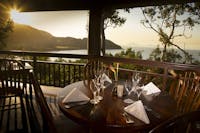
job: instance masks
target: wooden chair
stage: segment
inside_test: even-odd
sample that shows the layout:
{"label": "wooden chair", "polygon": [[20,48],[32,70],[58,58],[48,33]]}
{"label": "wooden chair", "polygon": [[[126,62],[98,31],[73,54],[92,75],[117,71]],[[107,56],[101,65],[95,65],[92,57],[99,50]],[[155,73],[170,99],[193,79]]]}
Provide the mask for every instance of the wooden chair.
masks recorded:
{"label": "wooden chair", "polygon": [[172,118],[162,123],[151,130],[150,133],[199,133],[200,131],[200,110],[196,111],[195,111],[180,115]]}
{"label": "wooden chair", "polygon": [[200,76],[198,75],[194,72],[185,72],[185,74],[184,76],[180,75],[172,82],[169,92],[172,97],[176,100],[177,104],[177,108],[180,113],[184,113],[196,110],[200,108]]}
{"label": "wooden chair", "polygon": [[[56,131],[53,121],[53,118],[40,87],[40,86],[35,77],[33,72],[28,69],[24,69],[23,64],[18,62],[14,62],[9,60],[0,60],[0,116],[0,132],[10,132],[39,133],[44,133],[42,132],[51,133],[55,133]],[[13,67],[13,63],[15,63],[14,65]]]}

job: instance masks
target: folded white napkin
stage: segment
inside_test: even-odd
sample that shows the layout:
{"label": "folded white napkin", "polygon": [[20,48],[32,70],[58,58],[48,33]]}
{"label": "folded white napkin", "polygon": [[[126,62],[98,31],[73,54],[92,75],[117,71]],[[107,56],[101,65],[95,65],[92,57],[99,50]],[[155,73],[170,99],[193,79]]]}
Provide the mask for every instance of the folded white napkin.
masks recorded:
{"label": "folded white napkin", "polygon": [[82,92],[78,89],[77,88],[73,88],[65,97],[62,101],[63,103],[74,102],[88,101],[91,99],[88,97]]}
{"label": "folded white napkin", "polygon": [[101,79],[104,84],[106,81],[110,83],[112,83],[112,80],[104,73],[103,72]]}
{"label": "folded white napkin", "polygon": [[142,121],[147,124],[151,123],[150,122],[150,121],[147,115],[142,102],[140,101],[142,100],[139,100],[126,107],[124,109],[126,112],[132,115],[138,119]]}
{"label": "folded white napkin", "polygon": [[148,95],[159,93],[162,91],[152,82],[149,83],[141,88],[143,88],[143,94]]}

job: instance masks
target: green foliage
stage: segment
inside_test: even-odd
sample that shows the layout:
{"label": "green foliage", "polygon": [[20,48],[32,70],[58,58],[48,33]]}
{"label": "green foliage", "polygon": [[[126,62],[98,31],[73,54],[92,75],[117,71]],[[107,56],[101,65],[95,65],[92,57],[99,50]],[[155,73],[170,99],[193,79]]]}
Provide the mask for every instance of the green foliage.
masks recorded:
{"label": "green foliage", "polygon": [[157,61],[161,61],[162,56],[161,58],[162,54],[162,52],[159,47],[158,47],[154,49],[149,56],[149,59],[152,60]]}
{"label": "green foliage", "polygon": [[2,5],[0,3],[0,49],[4,48],[6,45],[5,40],[8,36],[8,33],[11,32],[12,32],[13,26],[13,21],[9,18],[9,14],[7,13],[7,9]]}
{"label": "green foliage", "polygon": [[128,50],[122,51],[120,53],[116,53],[115,56],[115,57],[119,57],[130,58],[138,59],[142,59],[142,52],[140,51],[136,51],[131,48],[126,49]]}
{"label": "green foliage", "polygon": [[69,60],[69,62],[74,63],[87,63],[87,60],[85,59],[80,59],[78,60],[74,60],[76,61]]}
{"label": "green foliage", "polygon": [[[142,51],[136,51],[131,48],[127,48],[127,49],[115,54],[114,57],[131,58],[134,59],[142,59]],[[137,65],[129,64],[122,64],[121,62],[120,67],[120,68],[133,69],[141,70],[144,68],[140,67],[136,66]]]}
{"label": "green foliage", "polygon": [[68,62],[66,60],[60,57],[56,59],[55,62]]}
{"label": "green foliage", "polygon": [[50,60],[49,57],[37,57],[37,60],[45,61],[49,61]]}
{"label": "green foliage", "polygon": [[[103,14],[104,24],[104,30],[108,27],[114,27],[114,28],[118,26],[120,26],[126,22],[126,18],[122,17],[119,16],[119,11],[115,10],[110,10],[110,9],[108,10],[104,10]],[[129,12],[129,9],[126,9],[128,10],[124,10],[127,12]]]}
{"label": "green foliage", "polygon": [[[175,52],[176,51],[171,51],[167,49],[172,46],[178,48],[185,56],[183,63],[190,62],[190,64],[192,60],[192,56],[187,52],[178,45],[180,44],[175,44],[174,41],[175,38],[179,38],[184,37],[186,38],[191,37],[190,32],[194,26],[200,24],[200,7],[199,3],[188,3],[186,4],[166,5],[150,7],[141,8],[144,18],[141,22],[146,28],[150,28],[151,29],[159,35],[159,40],[163,46],[162,54],[161,58],[159,57],[160,62],[161,61],[168,61],[168,58],[171,58],[168,53],[174,53],[176,57],[177,55],[178,56]],[[157,61],[158,57],[156,57]]]}
{"label": "green foliage", "polygon": [[[123,25],[126,21],[126,18],[119,16],[119,11],[111,9],[104,9],[103,11],[102,20],[102,24],[103,24],[101,28],[102,28],[101,37],[102,37],[102,41],[101,48],[103,55],[105,55],[105,47],[106,43],[105,40],[106,40],[105,36],[105,32],[104,30],[109,27],[111,27],[115,28],[115,27]],[[130,12],[128,8],[124,9],[124,11],[129,13]]]}
{"label": "green foliage", "polygon": [[[172,63],[180,62],[181,61],[183,57],[178,53],[179,52],[173,49],[171,49],[167,51],[166,54],[166,62],[174,62]],[[163,54],[160,48],[158,46],[157,48],[153,50],[149,57],[150,60],[157,61],[161,61],[162,59],[162,54]]]}

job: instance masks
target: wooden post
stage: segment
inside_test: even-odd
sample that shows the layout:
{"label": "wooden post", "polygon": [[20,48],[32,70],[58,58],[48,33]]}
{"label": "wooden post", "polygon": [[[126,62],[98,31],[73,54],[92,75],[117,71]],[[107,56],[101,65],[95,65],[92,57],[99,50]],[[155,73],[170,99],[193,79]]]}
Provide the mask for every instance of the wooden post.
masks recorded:
{"label": "wooden post", "polygon": [[37,57],[35,56],[33,56],[33,70],[35,74],[36,76],[37,74]]}
{"label": "wooden post", "polygon": [[97,57],[100,56],[101,52],[100,53],[101,49],[101,29],[102,23],[101,25],[102,21],[101,22],[102,18],[102,9],[100,8],[94,8],[90,10],[89,23],[89,27],[88,44],[88,55],[97,56]]}
{"label": "wooden post", "polygon": [[165,91],[167,86],[168,72],[168,67],[165,67],[164,70],[163,84],[163,90]]}

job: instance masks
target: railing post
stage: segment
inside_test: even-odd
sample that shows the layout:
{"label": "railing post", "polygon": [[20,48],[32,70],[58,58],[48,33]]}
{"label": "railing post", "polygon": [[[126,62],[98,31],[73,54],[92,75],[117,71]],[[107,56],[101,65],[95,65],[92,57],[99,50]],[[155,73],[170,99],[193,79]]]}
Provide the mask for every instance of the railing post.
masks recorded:
{"label": "railing post", "polygon": [[36,76],[37,74],[37,57],[35,56],[33,56],[33,69]]}
{"label": "railing post", "polygon": [[166,90],[167,81],[168,77],[168,67],[165,67],[164,70],[163,84],[163,90]]}

